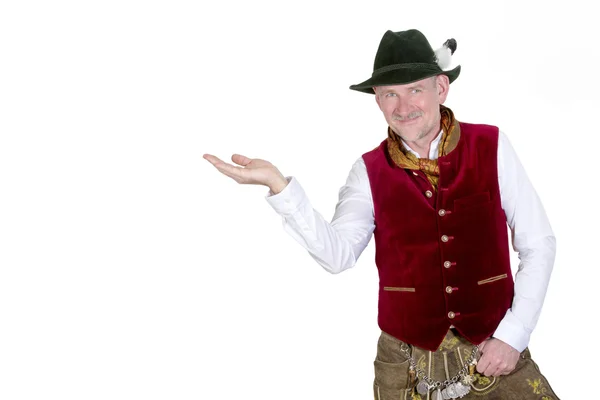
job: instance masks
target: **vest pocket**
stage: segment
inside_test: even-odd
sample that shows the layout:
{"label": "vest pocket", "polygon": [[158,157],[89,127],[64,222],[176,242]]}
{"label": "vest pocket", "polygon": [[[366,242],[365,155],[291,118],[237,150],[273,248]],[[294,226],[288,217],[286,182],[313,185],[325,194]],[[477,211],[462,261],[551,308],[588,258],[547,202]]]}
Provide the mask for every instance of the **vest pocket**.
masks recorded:
{"label": "vest pocket", "polygon": [[488,278],[477,282],[478,285],[481,285],[489,283],[503,279],[507,278],[507,274],[504,274],[500,275]]}
{"label": "vest pocket", "polygon": [[382,289],[385,291],[392,291],[409,292],[415,292],[415,288],[401,287],[389,287],[387,286]]}
{"label": "vest pocket", "polygon": [[490,196],[489,192],[483,192],[479,193],[465,197],[459,198],[454,200],[454,211],[457,211],[478,205],[486,204],[490,202]]}

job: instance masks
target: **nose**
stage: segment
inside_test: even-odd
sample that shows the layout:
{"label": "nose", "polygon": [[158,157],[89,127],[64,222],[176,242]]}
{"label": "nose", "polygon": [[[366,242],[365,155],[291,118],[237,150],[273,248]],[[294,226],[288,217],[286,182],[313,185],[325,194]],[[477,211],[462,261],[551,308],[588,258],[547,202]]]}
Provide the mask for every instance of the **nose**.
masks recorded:
{"label": "nose", "polygon": [[406,98],[402,96],[398,96],[397,98],[397,102],[395,110],[395,113],[403,117],[406,117],[410,112],[410,106],[409,102]]}

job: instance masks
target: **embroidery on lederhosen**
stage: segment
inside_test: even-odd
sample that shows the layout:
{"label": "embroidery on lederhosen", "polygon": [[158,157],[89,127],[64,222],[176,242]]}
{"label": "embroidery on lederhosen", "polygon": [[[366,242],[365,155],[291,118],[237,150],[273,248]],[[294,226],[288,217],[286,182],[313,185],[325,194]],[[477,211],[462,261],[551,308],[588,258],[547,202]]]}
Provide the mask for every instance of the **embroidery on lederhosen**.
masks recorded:
{"label": "embroidery on lederhosen", "polygon": [[449,350],[453,350],[456,345],[460,342],[458,338],[455,336],[449,339],[446,336],[443,340],[442,343],[439,348],[440,351],[444,349]]}
{"label": "embroidery on lederhosen", "polygon": [[541,378],[539,378],[532,381],[530,379],[526,379],[527,382],[532,389],[534,394],[543,394],[542,400],[553,400],[553,398],[549,396],[546,395],[547,389]]}
{"label": "embroidery on lederhosen", "polygon": [[423,400],[423,399],[419,393],[415,392],[411,392],[411,399],[409,400]]}

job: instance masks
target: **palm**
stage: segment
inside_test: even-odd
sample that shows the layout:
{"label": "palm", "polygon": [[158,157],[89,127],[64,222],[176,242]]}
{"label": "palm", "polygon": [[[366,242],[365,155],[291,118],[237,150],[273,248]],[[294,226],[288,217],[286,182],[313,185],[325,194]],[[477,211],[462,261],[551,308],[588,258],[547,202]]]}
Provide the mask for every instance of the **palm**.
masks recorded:
{"label": "palm", "polygon": [[210,162],[222,173],[230,177],[240,184],[257,184],[268,185],[280,174],[276,167],[271,163],[265,160],[259,159],[253,159],[237,154],[232,155],[232,161],[238,166],[227,163],[221,160],[217,157],[206,153],[203,157]]}

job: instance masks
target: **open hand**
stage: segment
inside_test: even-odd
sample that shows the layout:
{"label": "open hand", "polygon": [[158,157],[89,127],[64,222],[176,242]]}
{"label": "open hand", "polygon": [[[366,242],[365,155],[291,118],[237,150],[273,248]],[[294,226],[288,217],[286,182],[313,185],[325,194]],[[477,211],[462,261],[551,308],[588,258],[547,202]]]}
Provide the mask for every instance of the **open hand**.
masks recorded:
{"label": "open hand", "polygon": [[238,166],[224,162],[214,155],[204,154],[203,157],[211,163],[218,170],[225,175],[230,177],[240,184],[259,184],[269,187],[274,193],[278,193],[287,185],[287,181],[281,173],[273,164],[268,161],[260,159],[251,159],[242,155],[236,154],[232,155],[231,160]]}
{"label": "open hand", "polygon": [[482,354],[476,368],[478,372],[486,376],[494,376],[507,375],[512,372],[515,368],[521,354],[514,348],[508,344],[496,338],[489,338],[479,345],[479,349]]}

